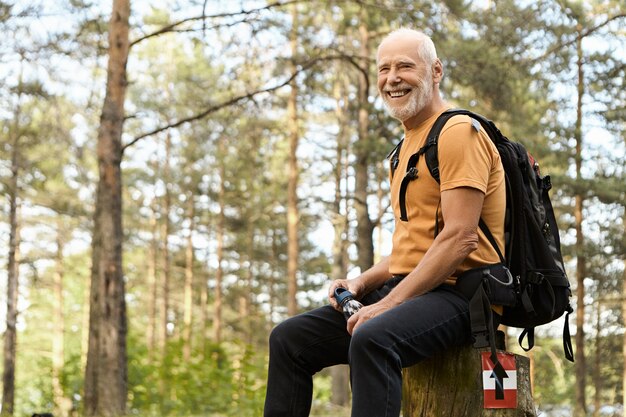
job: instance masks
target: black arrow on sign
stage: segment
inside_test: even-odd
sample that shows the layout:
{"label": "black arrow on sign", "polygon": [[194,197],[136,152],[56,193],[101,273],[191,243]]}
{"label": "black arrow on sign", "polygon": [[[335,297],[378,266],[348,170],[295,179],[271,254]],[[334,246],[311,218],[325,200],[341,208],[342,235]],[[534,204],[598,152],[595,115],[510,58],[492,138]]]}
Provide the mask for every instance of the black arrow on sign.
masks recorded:
{"label": "black arrow on sign", "polygon": [[504,393],[503,380],[508,377],[508,376],[505,371],[504,377],[499,377],[495,371],[494,370],[490,376],[490,378],[495,378],[495,382],[496,394],[495,396],[496,400],[503,400],[504,398]]}

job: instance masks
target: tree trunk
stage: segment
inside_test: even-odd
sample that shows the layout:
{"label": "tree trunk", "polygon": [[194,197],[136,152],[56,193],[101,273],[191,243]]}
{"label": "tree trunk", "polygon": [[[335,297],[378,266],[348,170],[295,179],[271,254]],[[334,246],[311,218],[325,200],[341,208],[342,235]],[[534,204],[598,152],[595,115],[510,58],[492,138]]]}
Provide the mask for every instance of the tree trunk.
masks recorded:
{"label": "tree trunk", "polygon": [[[595,332],[595,346],[594,359],[593,376],[594,398],[594,406],[593,417],[600,417],[601,397],[603,386],[601,375],[601,371],[603,360],[601,349],[601,329],[602,325],[601,318],[601,301],[598,299],[596,303]],[[600,297],[599,293],[597,297]]]}
{"label": "tree trunk", "polygon": [[92,247],[89,342],[85,380],[85,413],[89,416],[120,416],[125,414],[127,391],[127,364],[126,341],[127,328],[124,283],[122,267],[122,247],[123,239],[122,216],[122,191],[121,168],[122,150],[121,141],[124,118],[124,101],[127,87],[126,70],[129,48],[129,26],[130,0],[114,0],[112,14],[109,25],[109,45],[106,90],[98,134],[97,147],[99,178],[97,190]]}
{"label": "tree trunk", "polygon": [[170,261],[169,238],[171,231],[170,213],[171,209],[171,134],[167,132],[165,142],[165,159],[163,177],[165,184],[165,192],[162,216],[162,278],[161,286],[162,290],[162,303],[160,313],[160,335],[159,333],[160,353],[163,360],[167,356],[168,327],[170,304],[171,259]]}
{"label": "tree trunk", "polygon": [[[163,180],[165,183],[165,192],[162,210],[161,236],[161,254],[162,272],[160,286],[161,284],[161,303],[158,342],[159,346],[159,354],[161,363],[165,363],[168,355],[169,324],[170,302],[171,262],[169,242],[169,238],[171,233],[171,220],[170,222],[172,177],[171,172],[171,134],[169,130],[165,137],[165,157],[163,175]],[[168,399],[168,391],[167,372],[169,371],[166,366],[161,366],[161,376],[158,383],[158,388],[160,400],[160,411],[164,409],[165,403]]]}
{"label": "tree trunk", "polygon": [[531,396],[534,396],[535,380],[535,368],[536,364],[535,357],[535,351],[531,350],[527,352],[527,356],[529,361],[529,379],[531,392]]}
{"label": "tree trunk", "polygon": [[155,194],[151,204],[151,215],[149,220],[151,232],[151,239],[149,243],[147,281],[149,293],[148,298],[148,326],[146,332],[146,345],[151,359],[154,359],[154,351],[156,346],[157,320],[157,301],[158,293],[157,270],[159,251],[159,238],[157,235],[158,230],[157,213],[157,198]]}
{"label": "tree trunk", "polygon": [[61,381],[61,377],[65,363],[64,360],[64,336],[65,332],[64,311],[64,299],[63,295],[64,287],[64,262],[63,251],[65,244],[65,231],[63,225],[63,219],[59,218],[57,225],[57,249],[53,288],[55,301],[53,309],[54,322],[52,348],[52,385],[55,408],[55,415],[61,417],[67,417],[71,409],[72,405],[72,400],[64,395],[63,387]]}
{"label": "tree trunk", "polygon": [[361,63],[363,72],[359,72],[358,95],[358,141],[355,147],[355,181],[354,202],[357,219],[357,240],[358,256],[357,265],[362,272],[370,268],[374,263],[373,224],[369,216],[368,204],[367,200],[369,195],[368,187],[369,181],[369,138],[368,134],[369,124],[368,120],[369,112],[369,79],[367,75],[369,71],[370,44],[368,31],[364,23],[359,28],[361,39],[360,54],[362,58]]}
{"label": "tree trunk", "polygon": [[483,402],[483,376],[480,352],[470,345],[452,349],[404,370],[403,379],[403,417],[536,417],[536,413],[531,394],[528,358],[515,354],[517,370],[517,409],[485,409]]}
{"label": "tree trunk", "polygon": [[193,241],[192,241],[194,229],[194,219],[195,215],[194,198],[193,193],[188,193],[189,215],[189,228],[187,238],[187,242],[185,254],[185,272],[184,295],[184,309],[183,318],[184,322],[183,339],[183,360],[188,361],[191,355],[191,336],[192,324],[193,302],[193,287],[194,275],[193,271],[194,255]]}
{"label": "tree trunk", "polygon": [[16,327],[18,312],[17,308],[19,272],[18,268],[19,246],[18,209],[18,177],[19,173],[18,156],[18,148],[19,134],[15,128],[11,154],[11,176],[8,183],[9,217],[9,247],[7,273],[7,296],[6,329],[4,334],[3,369],[2,416],[12,416],[14,412],[16,357],[17,333]]}
{"label": "tree trunk", "polygon": [[199,305],[200,313],[199,322],[198,326],[200,330],[200,336],[201,340],[200,345],[201,351],[200,355],[203,360],[205,358],[204,354],[206,350],[207,344],[211,337],[207,322],[208,322],[208,311],[209,289],[207,283],[207,279],[205,274],[202,274],[202,283],[201,287]]}
{"label": "tree trunk", "polygon": [[[575,361],[576,383],[576,396],[575,417],[584,417],[587,411],[585,390],[586,384],[585,336],[584,332],[585,310],[584,300],[585,294],[584,281],[586,274],[586,259],[584,251],[584,238],[582,226],[584,198],[581,191],[577,191],[575,198],[575,214],[576,242],[575,246],[577,263],[576,264],[577,296],[575,345],[576,345]],[[575,157],[577,189],[582,179],[582,110],[584,91],[584,84],[582,38],[577,41],[578,65],[578,85],[577,116],[575,129],[576,151]],[[581,29],[579,25],[579,34]]]}
{"label": "tree trunk", "polygon": [[[623,339],[622,353],[623,357],[622,386],[622,401],[624,408],[622,409],[626,410],[626,332],[624,332]],[[623,281],[622,304],[622,313],[623,323],[626,323],[626,257],[624,257],[623,262]],[[626,242],[626,206],[624,207],[623,226],[623,242]]]}
{"label": "tree trunk", "polygon": [[334,88],[334,95],[336,102],[336,108],[335,112],[340,126],[339,133],[337,137],[336,160],[334,173],[335,191],[334,195],[332,219],[334,234],[333,246],[332,250],[333,260],[331,267],[331,279],[334,280],[346,278],[348,268],[346,256],[348,245],[348,222],[347,215],[342,212],[342,206],[346,205],[346,194],[342,189],[342,184],[346,178],[346,163],[345,158],[348,146],[348,140],[346,132],[347,119],[345,110],[341,103],[346,93],[344,88],[340,85],[340,81],[336,81]]}
{"label": "tree trunk", "polygon": [[[386,209],[383,203],[385,196],[389,193],[384,190],[383,185],[387,177],[383,175],[377,174],[378,179],[377,188],[377,216],[377,220],[374,225],[377,229],[377,236],[374,254],[374,263],[380,262],[383,256],[382,252],[384,240],[383,237],[383,229],[381,220]],[[377,172],[380,173],[385,172],[388,166],[381,161],[377,162]]]}
{"label": "tree trunk", "polygon": [[[332,216],[334,235],[332,253],[333,261],[331,267],[331,280],[344,279],[347,275],[347,249],[348,241],[347,237],[348,225],[347,216],[341,211],[346,199],[342,187],[345,171],[345,154],[347,150],[347,137],[345,133],[346,117],[342,102],[345,92],[339,81],[335,81],[334,92],[336,104],[336,114],[340,127],[339,133],[337,137],[336,160],[334,173],[335,191]],[[349,381],[349,368],[345,366],[336,366],[331,369],[331,402],[336,405],[347,406],[350,400]]]}
{"label": "tree trunk", "polygon": [[225,151],[226,147],[225,138],[221,138],[219,145],[220,148],[219,153],[222,157],[219,169],[219,191],[218,196],[219,210],[217,222],[216,233],[217,246],[216,250],[217,262],[217,268],[215,277],[214,304],[213,333],[214,342],[217,344],[221,343],[222,323],[223,293],[222,287],[223,275],[223,269],[225,222],[225,177],[226,175],[224,163]]}
{"label": "tree trunk", "polygon": [[331,403],[338,406],[347,407],[350,403],[350,369],[348,365],[337,365],[330,368],[330,372],[332,380],[331,389]]}
{"label": "tree trunk", "polygon": [[[287,217],[288,252],[287,271],[288,293],[288,314],[292,316],[298,313],[296,294],[297,290],[297,276],[299,252],[299,238],[298,234],[299,218],[297,189],[298,183],[298,169],[297,152],[299,141],[299,130],[297,104],[298,92],[297,78],[290,83],[291,89],[287,107],[288,113],[289,152],[288,161],[288,183],[287,196],[288,200]],[[290,67],[292,73],[296,73],[297,67],[295,62],[297,53],[298,41],[298,17],[297,4],[293,4],[292,9],[292,26],[290,34],[290,44],[292,57]]]}
{"label": "tree trunk", "polygon": [[83,305],[81,319],[81,354],[80,363],[82,371],[86,372],[87,357],[89,349],[90,337],[89,327],[91,312],[90,314],[91,306],[90,307],[91,292],[90,283],[85,283],[83,291]]}
{"label": "tree trunk", "polygon": [[271,249],[271,257],[270,261],[272,266],[270,273],[268,286],[269,306],[268,318],[266,326],[266,333],[269,334],[274,326],[274,319],[277,303],[279,303],[276,291],[276,286],[277,282],[282,282],[282,275],[280,266],[280,258],[281,252],[279,249],[279,238],[280,232],[273,227],[271,233],[272,238]]}
{"label": "tree trunk", "polygon": [[252,345],[252,336],[253,332],[252,325],[252,305],[253,283],[254,246],[254,240],[255,232],[253,222],[248,222],[246,235],[248,240],[246,244],[246,252],[243,265],[246,265],[242,273],[240,284],[241,290],[239,300],[239,321],[243,335],[242,339],[247,345]]}

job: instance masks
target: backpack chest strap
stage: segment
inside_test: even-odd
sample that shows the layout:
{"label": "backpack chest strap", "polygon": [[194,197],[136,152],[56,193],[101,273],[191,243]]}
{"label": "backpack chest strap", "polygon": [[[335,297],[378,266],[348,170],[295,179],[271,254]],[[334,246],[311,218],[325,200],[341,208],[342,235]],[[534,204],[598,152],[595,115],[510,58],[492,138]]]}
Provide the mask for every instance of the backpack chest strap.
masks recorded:
{"label": "backpack chest strap", "polygon": [[408,216],[406,206],[406,196],[407,188],[410,182],[418,178],[418,170],[417,165],[421,156],[426,153],[429,148],[436,147],[437,142],[436,141],[426,141],[428,142],[408,159],[406,171],[401,183],[399,194],[400,218],[403,221],[408,221]]}

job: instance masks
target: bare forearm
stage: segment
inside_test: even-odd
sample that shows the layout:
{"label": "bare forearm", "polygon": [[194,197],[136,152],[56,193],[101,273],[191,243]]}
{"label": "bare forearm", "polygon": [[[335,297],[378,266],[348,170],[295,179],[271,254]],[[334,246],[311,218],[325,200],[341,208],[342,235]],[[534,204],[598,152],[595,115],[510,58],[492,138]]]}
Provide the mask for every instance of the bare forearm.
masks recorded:
{"label": "bare forearm", "polygon": [[425,293],[445,281],[462,261],[476,248],[477,239],[475,230],[468,229],[466,236],[456,230],[449,228],[447,232],[439,235],[418,266],[409,274],[384,298],[378,302],[364,307],[355,314],[350,317],[347,323],[347,330],[351,334],[364,322],[414,297]]}
{"label": "bare forearm", "polygon": [[389,306],[397,305],[413,297],[423,294],[439,285],[449,278],[470,253],[478,248],[478,221],[482,208],[484,196],[480,191],[468,188],[460,188],[443,192],[441,196],[442,213],[444,220],[444,227],[422,259],[416,267],[386,298]]}
{"label": "bare forearm", "polygon": [[381,261],[374,265],[363,273],[356,279],[362,280],[363,290],[363,294],[366,294],[378,288],[384,284],[384,282],[391,278],[392,275],[389,272],[389,257],[384,257]]}
{"label": "bare forearm", "polygon": [[[484,198],[482,191],[462,187],[446,191],[441,193],[441,207],[444,227],[413,271],[409,274],[384,298],[376,303],[366,306],[350,317],[347,323],[347,330],[351,334],[363,323],[414,297],[421,295],[434,288],[450,277],[458,266],[478,245],[477,228]],[[372,271],[372,276],[382,276],[377,268],[383,265],[377,265]],[[377,282],[372,277],[371,282]],[[388,260],[386,266],[388,270]]]}
{"label": "bare forearm", "polygon": [[329,287],[328,292],[329,303],[339,310],[339,306],[334,298],[334,290],[339,287],[345,288],[352,292],[358,300],[367,294],[383,285],[383,283],[391,277],[389,270],[389,262],[388,258],[383,258],[382,260],[364,272],[356,278],[352,279],[342,279],[333,281]]}
{"label": "bare forearm", "polygon": [[476,249],[478,240],[475,230],[470,230],[443,232],[437,237],[416,268],[402,280],[385,299],[391,305],[397,305],[409,299],[427,292],[441,284],[453,274],[456,269],[471,252]]}

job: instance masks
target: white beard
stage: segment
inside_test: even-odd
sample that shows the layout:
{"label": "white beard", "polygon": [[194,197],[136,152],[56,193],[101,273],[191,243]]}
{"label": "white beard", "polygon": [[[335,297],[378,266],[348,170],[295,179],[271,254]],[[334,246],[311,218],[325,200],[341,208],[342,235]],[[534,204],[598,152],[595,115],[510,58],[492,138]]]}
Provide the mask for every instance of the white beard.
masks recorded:
{"label": "white beard", "polygon": [[403,106],[399,107],[392,104],[392,100],[387,93],[390,90],[407,89],[408,85],[403,84],[394,88],[384,88],[381,92],[384,105],[390,115],[402,122],[416,115],[426,107],[433,97],[433,91],[434,89],[431,77],[427,76],[420,82],[420,86],[411,88],[409,101]]}

